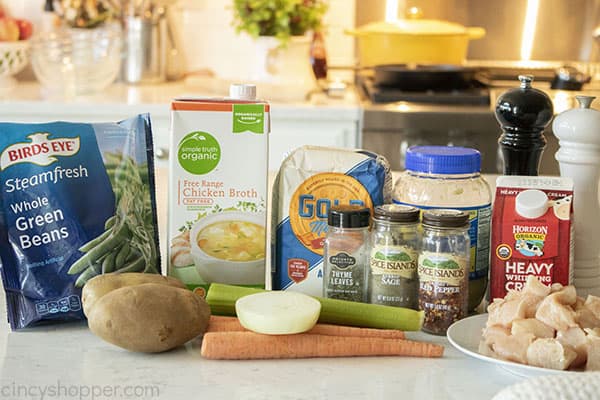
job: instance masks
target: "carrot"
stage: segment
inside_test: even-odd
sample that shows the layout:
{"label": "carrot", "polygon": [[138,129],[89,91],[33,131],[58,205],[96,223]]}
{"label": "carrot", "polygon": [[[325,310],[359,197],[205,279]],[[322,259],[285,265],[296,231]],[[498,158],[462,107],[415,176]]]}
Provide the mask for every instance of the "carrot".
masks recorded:
{"label": "carrot", "polygon": [[[307,333],[331,336],[367,337],[375,338],[404,339],[405,335],[403,331],[390,329],[382,329],[364,328],[326,324],[316,324],[314,328],[307,332]],[[241,324],[237,317],[215,316],[211,316],[207,332],[240,332],[247,331]]]}
{"label": "carrot", "polygon": [[441,357],[444,350],[443,346],[429,343],[404,340],[377,338],[345,337],[312,334],[278,335],[264,335],[251,332],[207,332],[202,340],[201,355],[209,359],[229,359],[233,360],[252,359],[271,359],[294,358],[367,356],[402,356],[425,357]]}
{"label": "carrot", "polygon": [[405,335],[403,331],[391,329],[383,329],[365,328],[326,324],[318,324],[307,333],[331,336],[362,337],[367,338],[401,339],[405,339]]}
{"label": "carrot", "polygon": [[244,329],[239,321],[240,320],[236,317],[212,315],[211,314],[209,322],[209,331],[211,327],[216,331],[229,331],[227,330],[236,331],[240,331]]}

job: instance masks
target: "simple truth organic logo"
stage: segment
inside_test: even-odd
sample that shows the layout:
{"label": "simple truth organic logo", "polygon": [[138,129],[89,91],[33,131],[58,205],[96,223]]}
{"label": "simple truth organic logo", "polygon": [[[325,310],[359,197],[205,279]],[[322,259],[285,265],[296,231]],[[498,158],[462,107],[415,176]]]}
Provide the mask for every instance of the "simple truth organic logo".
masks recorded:
{"label": "simple truth organic logo", "polygon": [[66,138],[48,139],[49,133],[38,132],[27,136],[32,142],[26,142],[16,143],[9,146],[0,154],[0,170],[3,170],[15,164],[27,162],[42,166],[47,166],[58,160],[58,156],[65,157],[75,155],[80,149],[80,137],[70,138]]}

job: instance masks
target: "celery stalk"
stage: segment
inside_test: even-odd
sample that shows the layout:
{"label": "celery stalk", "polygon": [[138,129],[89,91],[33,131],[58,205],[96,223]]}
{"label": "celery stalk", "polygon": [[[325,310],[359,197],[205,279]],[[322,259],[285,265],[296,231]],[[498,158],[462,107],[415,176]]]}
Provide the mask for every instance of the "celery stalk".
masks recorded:
{"label": "celery stalk", "polygon": [[396,329],[406,331],[417,331],[421,329],[425,312],[405,308],[355,302],[341,300],[315,297],[321,304],[321,312],[318,322],[339,325],[346,325],[363,327],[385,329]]}
{"label": "celery stalk", "polygon": [[235,302],[240,298],[247,295],[258,293],[265,291],[261,289],[237,286],[216,283],[212,283],[207,293],[206,300],[210,307],[212,314],[219,315],[225,315],[234,316],[236,315],[235,306]]}
{"label": "celery stalk", "polygon": [[[423,312],[405,308],[370,304],[315,297],[321,304],[321,310],[319,322],[324,323],[384,329],[397,329],[407,331],[413,331],[420,330],[423,322]],[[213,283],[209,288],[206,299],[214,315],[235,315],[235,303],[240,297],[264,291],[259,289]]]}

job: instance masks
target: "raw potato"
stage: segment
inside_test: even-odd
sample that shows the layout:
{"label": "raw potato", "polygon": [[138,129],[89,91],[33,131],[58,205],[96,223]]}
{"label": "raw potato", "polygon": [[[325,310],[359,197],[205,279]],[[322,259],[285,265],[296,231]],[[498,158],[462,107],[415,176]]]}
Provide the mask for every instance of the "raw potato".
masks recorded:
{"label": "raw potato", "polygon": [[258,333],[269,334],[292,334],[305,332],[313,328],[319,317],[321,305],[316,299],[301,293],[289,291],[270,291],[249,295],[238,299],[236,303],[236,313],[241,324],[247,329]]}
{"label": "raw potato", "polygon": [[210,316],[210,309],[206,302],[199,296],[188,290],[162,284],[148,283],[140,285],[123,287],[112,291],[97,300],[88,317],[89,328],[95,334],[108,342],[131,351],[146,352],[159,352],[166,351],[181,345],[205,332]]}
{"label": "raw potato", "polygon": [[119,274],[105,274],[96,276],[87,282],[84,287],[82,293],[82,299],[84,314],[88,316],[94,304],[103,296],[112,291],[122,287],[140,285],[140,284],[151,283],[166,285],[175,287],[185,289],[185,285],[177,279],[157,274],[139,273],[121,273]]}

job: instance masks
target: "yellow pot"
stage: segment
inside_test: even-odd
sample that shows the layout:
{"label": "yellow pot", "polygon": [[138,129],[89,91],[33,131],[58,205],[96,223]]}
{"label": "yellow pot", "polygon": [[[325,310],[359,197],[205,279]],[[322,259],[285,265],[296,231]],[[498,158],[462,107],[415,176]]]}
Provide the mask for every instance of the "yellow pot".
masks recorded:
{"label": "yellow pot", "polygon": [[482,38],[485,34],[485,29],[477,27],[465,27],[459,24],[444,21],[420,19],[398,20],[394,23],[378,22],[368,24],[355,30],[349,30],[345,32],[358,38],[359,62],[362,67],[390,64],[452,64],[459,65],[465,62],[469,40]]}

